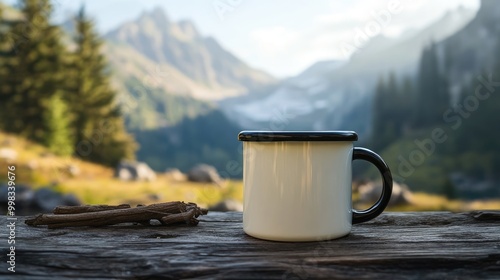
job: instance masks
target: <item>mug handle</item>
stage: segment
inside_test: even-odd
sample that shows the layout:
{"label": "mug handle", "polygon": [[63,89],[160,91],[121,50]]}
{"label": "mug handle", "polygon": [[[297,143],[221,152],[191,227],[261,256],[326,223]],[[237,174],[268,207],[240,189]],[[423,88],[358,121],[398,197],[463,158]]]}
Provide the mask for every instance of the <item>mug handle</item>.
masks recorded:
{"label": "mug handle", "polygon": [[372,206],[365,210],[358,210],[352,209],[352,223],[355,224],[365,222],[370,220],[380,215],[384,210],[388,204],[391,196],[393,184],[392,175],[390,170],[388,166],[379,155],[372,151],[366,148],[354,147],[353,152],[353,160],[359,159],[361,160],[365,160],[375,165],[381,174],[383,181],[383,187],[381,195],[377,202]]}

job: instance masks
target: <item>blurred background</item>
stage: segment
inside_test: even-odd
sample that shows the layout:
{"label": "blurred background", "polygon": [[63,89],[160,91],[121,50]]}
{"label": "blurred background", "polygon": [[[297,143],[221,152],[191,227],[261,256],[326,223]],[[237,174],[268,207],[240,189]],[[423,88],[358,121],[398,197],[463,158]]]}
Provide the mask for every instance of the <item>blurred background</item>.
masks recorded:
{"label": "blurred background", "polygon": [[[354,130],[360,135],[357,145],[374,149],[388,162],[396,182],[390,209],[400,211],[500,209],[500,131],[498,113],[500,106],[500,6],[493,0],[471,1],[390,0],[341,2],[293,0],[265,1],[225,0],[203,1],[127,1],[1,0],[0,6],[0,199],[6,211],[9,166],[15,165],[16,209],[19,215],[51,211],[56,205],[146,203],[183,200],[219,210],[242,210],[242,146],[237,140],[239,130]],[[364,163],[354,163],[353,194],[356,208],[369,206],[380,194],[380,178],[375,169]]]}

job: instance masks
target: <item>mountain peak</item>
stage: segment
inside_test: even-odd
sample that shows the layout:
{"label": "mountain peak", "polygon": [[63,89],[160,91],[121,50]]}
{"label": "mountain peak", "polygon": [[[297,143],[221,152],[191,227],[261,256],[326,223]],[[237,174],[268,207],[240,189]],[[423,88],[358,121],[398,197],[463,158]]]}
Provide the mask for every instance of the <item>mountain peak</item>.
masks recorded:
{"label": "mountain peak", "polygon": [[168,25],[170,21],[165,11],[161,6],[157,6],[150,11],[146,11],[141,14],[140,20],[144,20],[144,19],[148,20],[152,20],[157,26],[163,26]]}
{"label": "mountain peak", "polygon": [[321,60],[314,63],[303,71],[300,76],[309,75],[317,75],[320,73],[325,72],[332,71],[338,68],[346,62],[345,60]]}
{"label": "mountain peak", "polygon": [[200,34],[193,21],[188,20],[174,21],[168,18],[165,11],[160,7],[142,13],[139,19],[125,23],[106,35],[107,39],[114,42],[127,45],[145,60],[170,68],[180,77],[176,82],[170,82],[168,88],[172,92],[180,94],[189,94],[201,99],[215,99],[244,94],[249,90],[263,87],[274,83],[274,78],[265,73],[250,67],[226,50],[214,39],[207,38]]}
{"label": "mountain peak", "polygon": [[500,17],[500,5],[498,5],[498,1],[492,0],[481,0],[480,9],[479,7],[478,15],[484,19],[490,19],[494,20],[499,17]]}
{"label": "mountain peak", "polygon": [[181,20],[177,24],[182,32],[183,33],[188,37],[193,38],[197,37],[200,35],[195,25],[191,21],[187,20]]}

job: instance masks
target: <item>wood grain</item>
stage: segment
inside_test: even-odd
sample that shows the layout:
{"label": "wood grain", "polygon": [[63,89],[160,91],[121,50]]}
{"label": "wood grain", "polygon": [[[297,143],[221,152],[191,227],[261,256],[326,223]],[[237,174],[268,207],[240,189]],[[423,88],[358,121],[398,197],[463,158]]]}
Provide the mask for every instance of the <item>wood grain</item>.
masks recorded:
{"label": "wood grain", "polygon": [[[340,239],[320,242],[288,243],[263,241],[245,235],[242,230],[242,213],[221,213],[213,212],[201,217],[199,226],[148,227],[121,225],[98,228],[73,228],[57,229],[35,228],[24,225],[24,220],[20,218],[16,225],[16,276],[22,275],[37,279],[67,279],[89,278],[112,279],[120,278],[147,279],[175,279],[184,278],[211,279],[381,279],[500,279],[500,211],[466,213],[433,212],[411,213],[385,213],[372,221],[354,226],[351,235]],[[0,277],[13,276],[6,269],[0,270]],[[0,238],[6,243],[8,233],[3,229]],[[3,224],[7,222],[5,217],[1,217]]]}

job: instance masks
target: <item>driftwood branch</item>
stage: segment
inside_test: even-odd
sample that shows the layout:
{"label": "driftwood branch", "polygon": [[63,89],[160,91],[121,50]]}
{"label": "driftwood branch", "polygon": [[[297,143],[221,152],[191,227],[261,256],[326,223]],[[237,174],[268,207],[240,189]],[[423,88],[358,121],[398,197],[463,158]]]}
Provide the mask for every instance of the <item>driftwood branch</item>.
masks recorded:
{"label": "driftwood branch", "polygon": [[82,213],[95,212],[111,210],[118,209],[124,209],[131,208],[129,204],[122,204],[120,205],[115,206],[105,205],[93,205],[71,206],[60,206],[56,207],[53,211],[53,214],[73,214]]}
{"label": "driftwood branch", "polygon": [[176,202],[171,202],[154,204],[147,206],[139,206],[135,208],[130,208],[130,206],[125,204],[116,206],[99,205],[91,206],[63,206],[55,208],[52,214],[41,214],[26,220],[25,223],[30,226],[46,225],[50,228],[98,226],[112,225],[122,223],[140,223],[146,225],[150,225],[150,220],[158,220],[161,224],[166,225],[181,223],[185,223],[189,225],[194,225],[198,224],[197,216],[206,215],[208,211],[199,207],[193,203]]}

